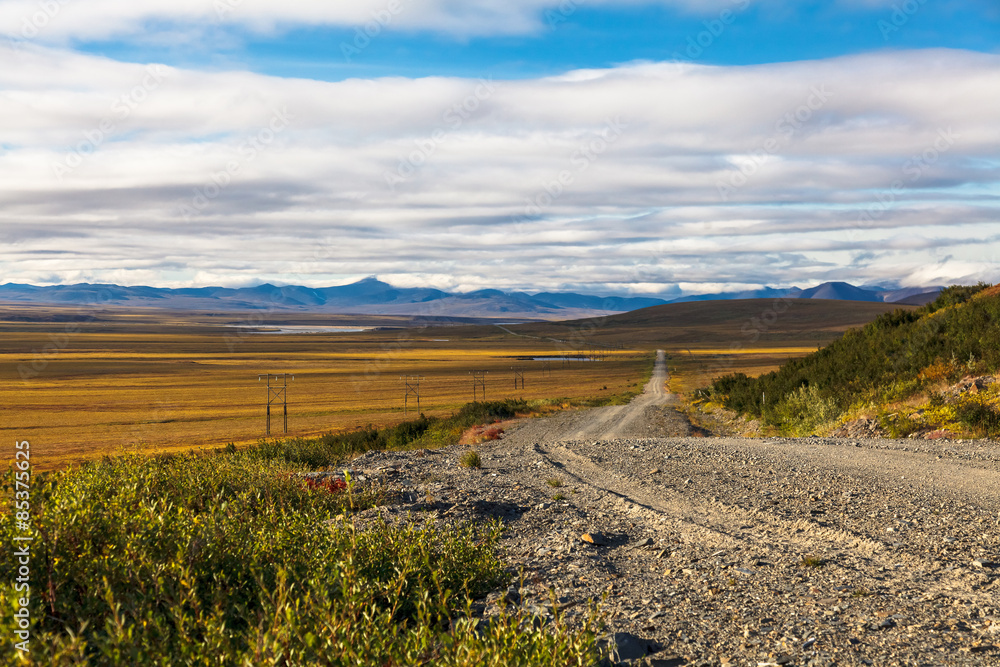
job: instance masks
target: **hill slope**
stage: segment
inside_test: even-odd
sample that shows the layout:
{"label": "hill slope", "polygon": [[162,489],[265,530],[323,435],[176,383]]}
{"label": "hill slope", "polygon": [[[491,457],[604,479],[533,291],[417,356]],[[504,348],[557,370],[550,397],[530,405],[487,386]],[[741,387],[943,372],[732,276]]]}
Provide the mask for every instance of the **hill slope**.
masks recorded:
{"label": "hill slope", "polygon": [[[1000,288],[981,285],[974,287],[947,288],[936,301],[918,310],[886,313],[861,329],[848,331],[839,339],[815,353],[786,363],[780,370],[753,379],[739,373],[719,378],[704,395],[738,412],[762,418],[765,423],[797,435],[826,431],[852,417],[876,418],[884,431],[896,436],[938,430],[960,435],[1000,435],[1000,385],[994,384],[992,376],[1000,366]],[[983,376],[956,386],[967,376]]]}
{"label": "hill slope", "polygon": [[825,344],[849,328],[863,326],[880,315],[900,308],[897,304],[836,301],[813,299],[751,299],[735,301],[699,301],[661,305],[606,317],[560,322],[521,325],[511,328],[521,334],[570,340],[575,338],[601,344],[623,344],[629,347],[692,347],[773,346],[786,344],[807,345]]}

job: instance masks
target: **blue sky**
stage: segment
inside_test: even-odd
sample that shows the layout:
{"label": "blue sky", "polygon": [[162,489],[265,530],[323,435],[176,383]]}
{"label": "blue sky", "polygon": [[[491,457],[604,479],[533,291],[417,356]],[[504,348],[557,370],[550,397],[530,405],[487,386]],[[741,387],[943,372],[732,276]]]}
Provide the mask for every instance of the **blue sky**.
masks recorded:
{"label": "blue sky", "polygon": [[[1000,6],[987,0],[868,3],[766,3],[735,0],[704,12],[670,5],[648,4],[592,6],[583,1],[558,4],[535,12],[535,23],[525,34],[459,35],[426,28],[394,30],[391,20],[359,51],[365,40],[357,35],[365,26],[301,26],[263,33],[231,25],[196,45],[151,47],[150,43],[132,40],[80,41],[83,51],[138,62],[154,60],[181,67],[238,67],[276,76],[312,78],[333,81],[354,77],[403,76],[482,76],[485,72],[499,78],[527,78],[557,74],[574,69],[605,68],[637,60],[668,61],[677,58],[713,65],[743,65],[818,59],[885,49],[949,48],[996,52],[1000,45]],[[721,13],[732,12],[723,24]]]}
{"label": "blue sky", "polygon": [[84,281],[163,285],[338,284],[373,274],[394,283],[456,289],[501,288],[671,295],[770,285],[811,285],[825,280],[913,285],[998,279],[1000,174],[1000,7],[992,0],[839,0],[823,3],[770,0],[564,0],[356,0],[321,4],[304,0],[138,0],[126,4],[92,0],[0,0],[0,280],[59,284]]}

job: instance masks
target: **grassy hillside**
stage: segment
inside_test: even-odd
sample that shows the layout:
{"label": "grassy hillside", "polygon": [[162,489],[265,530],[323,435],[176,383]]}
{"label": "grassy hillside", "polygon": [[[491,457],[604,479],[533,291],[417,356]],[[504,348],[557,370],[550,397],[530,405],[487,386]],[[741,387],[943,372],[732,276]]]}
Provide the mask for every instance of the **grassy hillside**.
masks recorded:
{"label": "grassy hillside", "polygon": [[862,326],[880,315],[900,308],[898,304],[790,299],[759,299],[678,303],[652,307],[608,317],[553,323],[517,325],[510,328],[520,334],[569,340],[580,338],[603,344],[621,343],[631,347],[665,348],[730,346],[735,343],[758,346],[779,346],[804,343],[821,344],[829,342],[848,328]]}
{"label": "grassy hillside", "polygon": [[714,401],[740,413],[754,416],[788,434],[824,433],[848,419],[863,416],[877,418],[884,429],[896,436],[933,428],[945,428],[957,434],[976,436],[1000,435],[1000,415],[996,384],[979,393],[950,392],[946,389],[966,376],[994,374],[1000,365],[1000,289],[982,284],[972,287],[950,287],[935,302],[917,310],[898,310],[882,315],[862,328],[852,329],[831,344],[805,357],[790,361],[777,371],[753,378],[737,373],[718,378],[699,398]]}

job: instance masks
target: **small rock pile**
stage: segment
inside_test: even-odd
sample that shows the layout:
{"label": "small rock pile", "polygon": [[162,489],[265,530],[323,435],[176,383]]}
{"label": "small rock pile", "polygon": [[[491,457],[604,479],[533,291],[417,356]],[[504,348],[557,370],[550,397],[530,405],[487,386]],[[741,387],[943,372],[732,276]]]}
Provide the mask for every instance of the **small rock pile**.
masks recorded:
{"label": "small rock pile", "polygon": [[968,394],[975,395],[986,389],[996,383],[996,376],[981,376],[977,377],[967,376],[955,385],[945,390],[943,393],[946,397],[957,397]]}
{"label": "small rock pile", "polygon": [[871,439],[886,437],[887,433],[881,427],[876,419],[869,419],[863,418],[847,422],[833,431],[832,437]]}

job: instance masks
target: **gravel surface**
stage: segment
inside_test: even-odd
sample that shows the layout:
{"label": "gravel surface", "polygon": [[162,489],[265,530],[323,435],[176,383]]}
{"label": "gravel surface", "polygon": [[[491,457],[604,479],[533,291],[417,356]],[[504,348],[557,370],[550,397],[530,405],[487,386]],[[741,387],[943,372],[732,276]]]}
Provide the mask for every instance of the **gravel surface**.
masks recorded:
{"label": "gravel surface", "polygon": [[643,665],[825,665],[1000,665],[1000,446],[994,442],[939,442],[818,438],[703,438],[670,404],[662,353],[646,392],[628,405],[562,413],[552,417],[524,420],[508,429],[501,440],[475,446],[483,462],[480,469],[461,468],[458,458],[466,448],[370,453],[352,463],[361,475],[398,490],[401,503],[367,511],[361,518],[449,523],[497,517],[507,525],[502,543],[511,566],[511,586],[482,600],[477,611],[488,617],[505,605],[519,605],[543,616],[552,612],[551,594],[571,622],[586,617],[589,600],[598,601],[609,631],[617,634],[622,659],[650,653]]}

